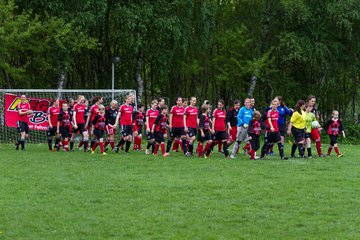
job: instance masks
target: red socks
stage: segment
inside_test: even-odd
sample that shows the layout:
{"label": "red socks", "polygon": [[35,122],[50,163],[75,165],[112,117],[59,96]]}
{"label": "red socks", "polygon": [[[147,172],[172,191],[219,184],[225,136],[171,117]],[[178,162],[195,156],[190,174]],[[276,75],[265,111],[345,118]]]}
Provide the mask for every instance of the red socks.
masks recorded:
{"label": "red socks", "polygon": [[319,141],[317,142],[316,143],[316,148],[319,156],[322,155],[322,149],[321,148],[322,146],[320,141]]}
{"label": "red socks", "polygon": [[222,148],[223,142],[221,141],[217,144],[219,144],[218,147],[218,152],[222,152]]}
{"label": "red socks", "polygon": [[100,147],[101,153],[104,153],[104,143],[102,142],[99,143]]}
{"label": "red socks", "polygon": [[330,155],[331,152],[333,147],[332,146],[328,148],[328,153],[326,154]]}
{"label": "red socks", "polygon": [[202,157],[203,153],[203,144],[199,142],[198,145],[197,149],[198,155],[198,157]]}
{"label": "red socks", "polygon": [[95,150],[99,144],[100,143],[96,142],[95,143],[92,148],[92,151],[96,151]]}
{"label": "red socks", "polygon": [[334,149],[338,156],[339,154],[340,156],[340,152],[338,148],[339,147],[334,147]]}
{"label": "red socks", "polygon": [[159,147],[159,144],[155,143],[153,144],[155,144],[154,151],[154,155],[156,155],[158,151]]}
{"label": "red socks", "polygon": [[69,141],[62,140],[64,141],[62,141],[63,145],[63,149],[66,151],[70,150],[69,149],[69,146],[68,145]]}
{"label": "red socks", "polygon": [[166,153],[165,148],[165,144],[163,141],[161,144],[161,150],[163,155]]}

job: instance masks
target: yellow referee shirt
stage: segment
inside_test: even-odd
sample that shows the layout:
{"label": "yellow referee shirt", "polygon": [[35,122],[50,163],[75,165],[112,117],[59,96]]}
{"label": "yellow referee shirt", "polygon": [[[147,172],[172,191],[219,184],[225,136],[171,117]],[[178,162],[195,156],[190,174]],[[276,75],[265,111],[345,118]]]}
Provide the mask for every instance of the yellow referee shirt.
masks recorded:
{"label": "yellow referee shirt", "polygon": [[304,129],[306,125],[306,119],[305,112],[301,110],[302,114],[300,114],[296,111],[294,111],[290,120],[290,121],[295,128],[300,129]]}

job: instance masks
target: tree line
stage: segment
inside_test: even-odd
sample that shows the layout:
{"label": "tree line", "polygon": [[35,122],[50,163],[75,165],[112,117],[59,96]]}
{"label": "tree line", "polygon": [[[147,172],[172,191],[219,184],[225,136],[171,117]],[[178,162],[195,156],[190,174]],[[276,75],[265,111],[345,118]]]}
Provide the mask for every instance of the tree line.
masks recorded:
{"label": "tree line", "polygon": [[359,98],[360,14],[360,0],[327,0],[323,1],[303,0],[149,0],[86,0],[68,1],[46,0],[29,1],[25,0],[0,0],[0,88],[57,88],[60,80],[65,79],[64,87],[68,89],[111,89],[111,68],[113,56],[118,56],[120,60],[115,66],[115,88],[137,88],[141,102],[148,104],[152,98],[164,96],[172,100],[177,96],[195,96],[215,102],[220,97],[229,105],[233,99],[254,96],[259,106],[266,106],[275,95],[282,95],[289,106],[294,106],[297,100],[312,94],[317,96],[321,113],[324,117],[330,115],[333,109],[338,109],[344,119],[353,121],[357,118]]}

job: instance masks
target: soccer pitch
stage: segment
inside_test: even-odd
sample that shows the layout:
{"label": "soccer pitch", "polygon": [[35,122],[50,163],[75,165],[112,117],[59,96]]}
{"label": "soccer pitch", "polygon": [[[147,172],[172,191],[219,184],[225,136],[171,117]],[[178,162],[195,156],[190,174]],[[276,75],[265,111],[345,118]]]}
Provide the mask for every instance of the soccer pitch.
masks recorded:
{"label": "soccer pitch", "polygon": [[93,155],[77,151],[69,153],[61,152],[48,152],[47,145],[29,145],[26,152],[16,152],[13,145],[0,145],[0,239],[360,239],[360,233],[360,155],[359,146],[340,145],[340,149],[346,157],[340,158],[334,156],[325,158],[280,160],[278,156],[268,157],[266,161],[252,161],[240,153],[235,160],[226,159],[216,152],[208,159],[186,158],[179,153],[173,153],[168,158],[148,156],[141,152],[132,152],[128,155],[111,153],[102,157],[98,151]]}

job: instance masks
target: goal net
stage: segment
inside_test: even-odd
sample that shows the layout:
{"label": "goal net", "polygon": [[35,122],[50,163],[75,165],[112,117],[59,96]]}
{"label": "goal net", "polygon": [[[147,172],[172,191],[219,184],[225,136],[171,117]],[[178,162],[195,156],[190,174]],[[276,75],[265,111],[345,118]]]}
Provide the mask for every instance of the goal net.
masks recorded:
{"label": "goal net", "polygon": [[24,94],[27,98],[34,113],[33,115],[29,116],[29,123],[30,133],[27,142],[32,143],[43,143],[47,142],[46,135],[47,125],[47,110],[50,105],[50,101],[53,99],[58,98],[62,101],[67,101],[70,99],[76,100],[78,95],[84,95],[87,100],[89,100],[89,108],[91,105],[91,100],[96,96],[103,96],[103,105],[108,106],[112,100],[112,95],[114,95],[114,99],[118,101],[119,105],[123,103],[127,95],[134,95],[135,99],[135,107],[136,105],[136,91],[131,89],[119,90],[53,90],[31,89],[0,89],[0,143],[13,143],[18,140],[19,135],[16,126],[18,115],[15,108],[20,101],[20,96]]}

